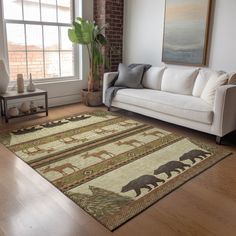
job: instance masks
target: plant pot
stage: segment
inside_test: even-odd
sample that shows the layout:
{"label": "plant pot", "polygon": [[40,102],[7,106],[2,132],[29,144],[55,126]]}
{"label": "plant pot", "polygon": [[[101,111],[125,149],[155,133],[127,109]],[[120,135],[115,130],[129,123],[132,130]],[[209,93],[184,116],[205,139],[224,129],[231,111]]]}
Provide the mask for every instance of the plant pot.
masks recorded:
{"label": "plant pot", "polygon": [[87,106],[94,107],[101,106],[102,104],[102,91],[99,90],[99,91],[90,92],[86,89],[84,89],[81,91],[82,95],[82,102]]}

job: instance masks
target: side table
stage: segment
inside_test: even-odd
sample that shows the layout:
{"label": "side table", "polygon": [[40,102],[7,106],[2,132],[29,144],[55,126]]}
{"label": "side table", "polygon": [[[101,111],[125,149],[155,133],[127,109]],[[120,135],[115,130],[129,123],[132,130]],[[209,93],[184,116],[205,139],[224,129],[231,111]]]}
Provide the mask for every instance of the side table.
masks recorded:
{"label": "side table", "polygon": [[[0,94],[1,111],[1,115],[4,116],[5,116],[5,120],[7,124],[10,118],[11,119],[27,116],[42,113],[46,113],[46,116],[48,116],[48,95],[47,91],[36,89],[37,90],[33,92],[29,92],[19,93],[16,91],[10,91],[5,94]],[[11,117],[7,114],[8,106],[8,101],[13,100],[26,98],[31,97],[35,97],[37,96],[44,96],[45,100],[45,109],[31,113],[23,114],[21,114],[17,116]]]}

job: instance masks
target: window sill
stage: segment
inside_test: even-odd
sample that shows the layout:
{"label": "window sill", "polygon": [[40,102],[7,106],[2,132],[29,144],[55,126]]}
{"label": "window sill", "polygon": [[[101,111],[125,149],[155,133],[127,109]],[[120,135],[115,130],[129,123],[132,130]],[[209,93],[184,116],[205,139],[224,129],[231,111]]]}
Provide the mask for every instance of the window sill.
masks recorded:
{"label": "window sill", "polygon": [[[51,79],[47,79],[33,80],[33,82],[37,87],[37,85],[41,86],[39,85],[55,84],[68,83],[69,81],[69,83],[73,82],[77,83],[82,82],[82,80],[76,77],[70,77],[66,78]],[[17,83],[17,81],[10,81],[8,87],[9,90],[12,90],[16,89]],[[29,82],[29,80],[24,80],[25,88]]]}
{"label": "window sill", "polygon": [[79,82],[83,80],[80,79],[75,77],[71,77],[69,78],[65,78],[53,79],[49,79],[33,80],[33,81],[35,85],[51,84],[65,83],[70,82]]}

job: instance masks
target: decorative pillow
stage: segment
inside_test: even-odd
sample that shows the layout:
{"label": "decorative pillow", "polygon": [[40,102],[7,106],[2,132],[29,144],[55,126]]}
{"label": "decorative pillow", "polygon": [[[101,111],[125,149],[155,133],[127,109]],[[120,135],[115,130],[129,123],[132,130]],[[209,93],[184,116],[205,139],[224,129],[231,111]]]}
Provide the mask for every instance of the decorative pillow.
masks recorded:
{"label": "decorative pillow", "polygon": [[145,65],[140,65],[133,67],[135,68],[130,68],[123,64],[119,64],[119,66],[118,70],[119,74],[114,86],[119,87],[135,88],[136,89],[143,88],[142,84],[141,84],[143,76],[144,70]]}
{"label": "decorative pillow", "polygon": [[213,105],[214,103],[216,92],[217,88],[223,85],[227,84],[229,76],[227,76],[229,75],[225,73],[219,76],[217,76],[213,75],[208,81],[201,95],[201,99],[202,99],[208,103],[209,104]]}
{"label": "decorative pillow", "polygon": [[233,73],[229,74],[229,77],[228,84],[236,84],[236,73]]}
{"label": "decorative pillow", "polygon": [[156,90],[161,90],[161,86],[163,74],[165,69],[165,67],[153,67],[149,69],[144,75],[142,83],[143,87],[146,88]]}
{"label": "decorative pillow", "polygon": [[[153,65],[147,64],[136,64],[132,63],[134,64],[130,64],[129,63],[128,68],[132,69],[138,66],[143,65],[144,66],[144,70],[143,75],[144,77],[145,72],[149,70],[152,66]],[[118,78],[119,74],[117,74],[117,75],[114,79],[112,83],[112,86],[114,86],[116,81]],[[143,77],[142,78],[143,80]]]}
{"label": "decorative pillow", "polygon": [[221,75],[222,73],[223,72],[219,72],[208,69],[202,69],[200,70],[195,82],[192,95],[196,97],[200,97],[209,79],[213,76],[217,77]]}
{"label": "decorative pillow", "polygon": [[192,94],[194,83],[198,74],[199,69],[191,69],[173,68],[167,68],[164,72],[162,81],[161,90],[163,91],[170,92],[178,94],[187,95],[192,95]]}
{"label": "decorative pillow", "polygon": [[149,70],[152,66],[153,65],[148,64],[138,64],[132,63],[134,64],[130,64],[129,63],[128,68],[132,69],[138,66],[142,66],[140,65],[144,66],[144,73]]}

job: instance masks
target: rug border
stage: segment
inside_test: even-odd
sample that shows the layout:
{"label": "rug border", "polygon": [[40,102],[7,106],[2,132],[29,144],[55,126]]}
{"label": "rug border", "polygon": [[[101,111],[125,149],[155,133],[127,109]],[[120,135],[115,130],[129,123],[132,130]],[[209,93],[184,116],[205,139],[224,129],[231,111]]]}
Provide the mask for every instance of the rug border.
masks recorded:
{"label": "rug border", "polygon": [[[23,129],[35,126],[39,126],[38,125],[53,121],[59,121],[63,119],[72,117],[85,114],[89,114],[88,115],[93,113],[100,112],[107,113],[108,111],[101,110],[97,110],[95,111],[86,111],[68,115],[64,115],[57,118],[50,118],[47,116],[42,117],[38,117],[39,119],[46,118],[46,120],[42,122],[42,121],[40,122],[39,120],[35,120],[35,123],[33,124],[23,125],[18,128],[14,128],[14,129],[8,127],[4,128],[3,129],[1,134],[7,133],[14,130]],[[115,116],[119,116],[114,112],[108,112]],[[123,117],[125,117],[124,115],[119,115]],[[13,125],[18,125],[15,123],[13,123]],[[130,119],[132,119],[131,117]]]}

